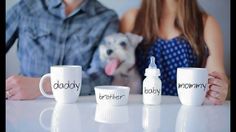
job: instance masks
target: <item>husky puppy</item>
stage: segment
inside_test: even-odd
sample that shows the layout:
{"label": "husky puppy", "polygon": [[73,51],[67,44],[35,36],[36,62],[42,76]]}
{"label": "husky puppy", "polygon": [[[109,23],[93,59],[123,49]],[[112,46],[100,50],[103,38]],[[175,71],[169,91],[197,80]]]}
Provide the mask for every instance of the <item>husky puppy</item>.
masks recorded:
{"label": "husky puppy", "polygon": [[130,93],[133,94],[141,93],[141,78],[136,68],[135,63],[135,49],[142,40],[144,38],[135,34],[129,33],[122,34],[124,33],[116,33],[105,37],[104,42],[99,47],[99,53],[101,61],[105,63],[105,73],[110,76],[114,76],[113,77],[112,85],[121,85],[130,87]]}

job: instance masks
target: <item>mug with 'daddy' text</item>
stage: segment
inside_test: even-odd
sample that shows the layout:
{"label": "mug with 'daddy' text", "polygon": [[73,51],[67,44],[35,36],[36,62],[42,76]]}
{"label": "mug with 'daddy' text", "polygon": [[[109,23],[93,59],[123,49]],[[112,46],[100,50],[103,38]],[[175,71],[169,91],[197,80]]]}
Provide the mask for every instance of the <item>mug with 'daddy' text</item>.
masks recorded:
{"label": "mug with 'daddy' text", "polygon": [[189,68],[185,67],[187,68],[177,68],[177,88],[178,96],[182,104],[187,105],[193,105],[198,106],[203,104],[208,88],[208,72],[206,68]]}
{"label": "mug with 'daddy' text", "polygon": [[[60,103],[75,103],[78,99],[80,93],[82,80],[82,70],[81,66],[73,65],[59,65],[57,66],[51,66],[50,69],[50,73],[45,74],[40,80],[39,84],[40,92],[41,92],[43,96],[50,98],[55,98],[56,101]],[[47,94],[44,90],[43,85],[43,83],[46,78],[50,78],[51,80],[52,95]]]}

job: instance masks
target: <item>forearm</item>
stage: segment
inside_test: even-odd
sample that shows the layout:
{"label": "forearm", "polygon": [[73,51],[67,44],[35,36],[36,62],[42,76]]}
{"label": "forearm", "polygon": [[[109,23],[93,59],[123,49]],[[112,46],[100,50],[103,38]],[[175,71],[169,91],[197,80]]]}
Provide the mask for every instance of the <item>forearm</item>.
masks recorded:
{"label": "forearm", "polygon": [[[10,94],[8,98],[14,100],[31,99],[35,99],[40,96],[42,95],[39,89],[39,84],[40,78],[31,77],[27,77],[18,75],[13,75],[15,76],[10,76],[6,81],[6,86],[5,88]],[[44,87],[46,88],[44,88],[47,93],[51,93],[50,81],[48,79],[46,82],[45,80]]]}

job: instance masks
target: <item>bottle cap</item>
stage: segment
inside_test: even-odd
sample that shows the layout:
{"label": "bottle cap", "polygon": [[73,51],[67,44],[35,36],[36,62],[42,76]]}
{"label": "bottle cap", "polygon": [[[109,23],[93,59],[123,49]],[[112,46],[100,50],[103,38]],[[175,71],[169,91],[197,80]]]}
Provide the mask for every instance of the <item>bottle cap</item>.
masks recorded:
{"label": "bottle cap", "polygon": [[160,76],[160,69],[158,69],[155,63],[155,57],[151,56],[150,59],[150,63],[148,67],[148,68],[145,69],[145,76]]}

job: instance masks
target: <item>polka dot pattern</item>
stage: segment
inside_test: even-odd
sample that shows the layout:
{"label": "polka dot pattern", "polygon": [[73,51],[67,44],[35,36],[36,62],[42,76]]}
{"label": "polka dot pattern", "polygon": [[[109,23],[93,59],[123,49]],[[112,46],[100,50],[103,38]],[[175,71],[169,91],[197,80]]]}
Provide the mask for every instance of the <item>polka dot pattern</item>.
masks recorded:
{"label": "polka dot pattern", "polygon": [[177,68],[180,67],[196,67],[197,65],[197,57],[190,45],[188,41],[187,41],[183,38],[179,36],[169,40],[165,40],[160,38],[157,39],[154,43],[147,51],[146,55],[145,55],[140,47],[137,48],[136,53],[137,66],[139,71],[142,76],[142,79],[144,79],[144,74],[145,70],[148,66],[150,61],[150,56],[154,56],[155,58],[155,62],[158,68],[160,69],[161,73],[160,79],[162,80],[162,95],[170,95],[177,96],[176,79]]}

